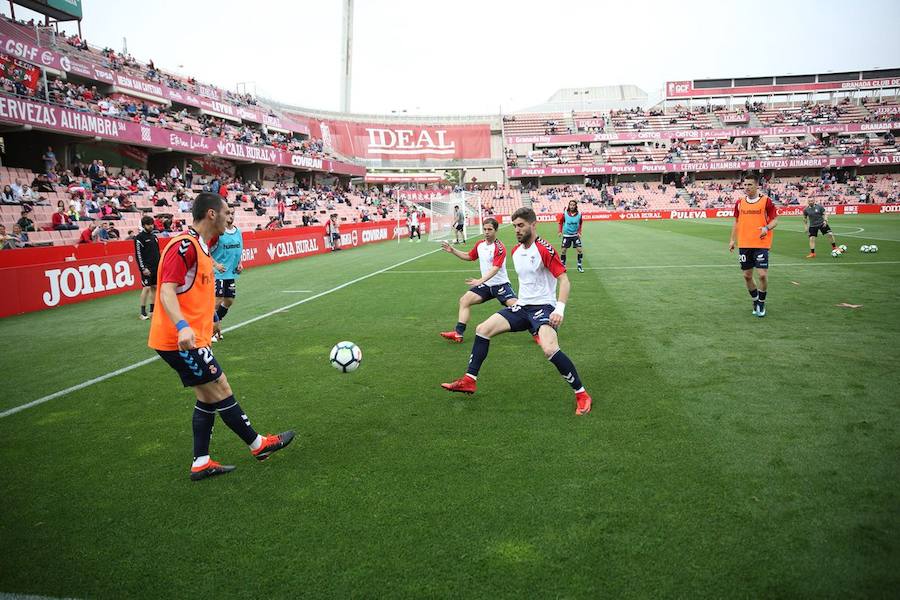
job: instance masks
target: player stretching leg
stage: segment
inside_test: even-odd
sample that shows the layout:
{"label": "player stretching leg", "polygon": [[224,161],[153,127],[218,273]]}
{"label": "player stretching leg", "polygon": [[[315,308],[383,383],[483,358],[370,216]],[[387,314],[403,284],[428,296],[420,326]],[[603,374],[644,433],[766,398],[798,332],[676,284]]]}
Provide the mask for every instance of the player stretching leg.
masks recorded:
{"label": "player stretching leg", "polygon": [[[477,326],[475,338],[466,374],[451,383],[441,383],[442,387],[450,391],[472,393],[477,389],[476,380],[481,366],[487,356],[491,339],[505,332],[530,330],[532,334],[539,333],[540,344],[545,355],[576,393],[576,415],[585,415],[591,410],[592,400],[583,386],[573,363],[558,345],[557,329],[562,323],[570,286],[565,267],[553,247],[536,235],[536,215],[531,208],[519,208],[511,217],[519,244],[512,251],[513,262],[519,278],[520,295],[518,304],[502,309]],[[559,281],[559,301],[556,296],[556,282]]]}
{"label": "player stretching leg", "polygon": [[215,269],[215,280],[216,314],[218,318],[215,323],[212,341],[219,341],[223,339],[220,324],[227,314],[236,297],[236,282],[243,269],[241,261],[243,246],[242,233],[234,224],[234,208],[227,207],[226,231],[214,242],[210,249]]}
{"label": "player stretching leg", "polygon": [[[778,218],[775,207],[771,199],[758,193],[758,175],[748,175],[744,180],[745,197],[739,199],[734,209],[735,221],[732,230],[729,245],[729,251],[734,252],[736,238],[739,251],[740,265],[748,291],[753,301],[753,315],[765,318],[766,310],[768,259],[773,237],[772,231],[777,225]],[[758,278],[758,284],[754,279],[753,272],[755,268]]]}
{"label": "player stretching leg", "polygon": [[577,251],[577,270],[582,273],[584,272],[583,263],[583,254],[581,237],[582,225],[583,222],[582,217],[578,210],[578,204],[576,200],[570,200],[564,213],[559,215],[557,219],[559,227],[559,234],[562,238],[561,257],[561,261],[565,266],[567,249],[574,246]]}
{"label": "player stretching leg", "polygon": [[209,446],[216,413],[249,446],[252,456],[261,461],[290,444],[296,434],[292,430],[276,435],[261,436],[252,427],[249,420],[236,400],[227,378],[209,348],[213,327],[215,301],[213,263],[205,241],[224,232],[227,215],[225,202],[219,195],[206,192],[197,195],[192,208],[193,224],[186,232],[174,237],[163,250],[159,268],[156,303],[164,309],[155,311],[152,318],[148,343],[179,375],[184,386],[193,388],[197,400],[194,408],[192,420],[194,458],[190,473],[190,480],[199,480],[233,471],[235,466],[220,464],[209,457]]}
{"label": "player stretching leg", "polygon": [[504,306],[516,305],[517,299],[508,277],[505,264],[507,255],[504,244],[496,238],[498,223],[494,218],[486,218],[483,223],[485,240],[479,240],[468,253],[455,249],[446,241],[442,242],[443,249],[464,261],[479,260],[481,275],[479,279],[471,278],[466,280],[466,284],[472,287],[459,298],[458,321],[454,331],[440,332],[441,336],[453,342],[461,343],[470,315],[470,307],[495,298]]}
{"label": "player stretching leg", "polygon": [[808,200],[808,206],[803,210],[804,227],[808,226],[809,243],[810,251],[806,258],[815,258],[816,238],[820,232],[825,236],[826,234],[830,237],[832,250],[837,248],[835,237],[828,223],[826,212],[824,206],[815,202],[814,198],[810,197]]}

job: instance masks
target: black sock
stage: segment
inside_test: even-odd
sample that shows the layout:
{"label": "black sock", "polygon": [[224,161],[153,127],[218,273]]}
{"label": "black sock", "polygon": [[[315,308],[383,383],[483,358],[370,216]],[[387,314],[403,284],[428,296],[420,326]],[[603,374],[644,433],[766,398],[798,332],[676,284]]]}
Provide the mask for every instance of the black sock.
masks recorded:
{"label": "black sock", "polygon": [[155,304],[153,303],[151,303],[150,306],[150,313],[152,313],[154,312],[154,308]]}
{"label": "black sock", "polygon": [[768,291],[764,291],[760,290],[758,294],[758,298],[759,298],[758,302],[761,307],[763,306],[766,300],[767,292]]}
{"label": "black sock", "polygon": [[757,288],[752,290],[748,290],[751,297],[755,303],[758,299],[758,292]]}
{"label": "black sock", "polygon": [[457,322],[455,329],[456,333],[460,335],[461,336],[463,336],[466,328],[466,324],[461,322]]}
{"label": "black sock", "polygon": [[582,388],[582,384],[574,365],[565,353],[558,349],[549,359],[556,367],[565,380],[569,383],[573,390],[577,391]]}
{"label": "black sock", "polygon": [[142,317],[147,315],[146,309],[146,305],[141,305],[140,309]]}
{"label": "black sock", "polygon": [[566,264],[566,260],[567,258],[565,254],[560,254],[560,257],[561,261],[564,265]]}
{"label": "black sock", "polygon": [[193,442],[193,449],[194,459],[203,456],[209,455],[209,448],[215,417],[215,411],[211,405],[205,404],[197,400],[192,418]]}
{"label": "black sock", "polygon": [[228,311],[230,309],[223,304],[216,308],[216,313],[218,316],[218,320],[220,321],[224,319]]}
{"label": "black sock", "polygon": [[249,420],[240,407],[233,395],[221,401],[207,406],[216,410],[227,426],[233,431],[249,446],[256,438],[258,434],[251,426]]}
{"label": "black sock", "polygon": [[579,254],[577,257],[577,264],[578,266],[582,266],[583,256],[584,255]]}
{"label": "black sock", "polygon": [[490,341],[491,340],[476,333],[474,342],[468,365],[467,372],[469,374],[477,377],[480,368],[488,353]]}

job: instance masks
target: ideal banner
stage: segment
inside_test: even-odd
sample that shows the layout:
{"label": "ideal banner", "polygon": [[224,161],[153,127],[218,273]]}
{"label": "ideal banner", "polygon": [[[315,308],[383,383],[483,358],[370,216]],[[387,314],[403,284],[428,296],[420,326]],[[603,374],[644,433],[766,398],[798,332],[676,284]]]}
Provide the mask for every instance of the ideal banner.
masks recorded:
{"label": "ideal banner", "polygon": [[270,147],[250,146],[234,142],[155,127],[146,126],[133,122],[7,96],[0,95],[0,122],[30,125],[36,128],[56,132],[63,132],[92,137],[100,140],[144,146],[155,146],[188,153],[210,155],[239,160],[281,165],[313,170],[352,175],[365,175],[365,167],[347,163],[286,152]]}
{"label": "ideal banner", "polygon": [[[0,297],[0,317],[36,311],[127,291],[140,289],[140,273],[134,257],[133,241],[120,241],[4,251],[0,253],[0,287],[4,292]],[[330,252],[324,225],[270,231],[244,232],[243,266],[249,268]],[[347,249],[408,235],[407,229],[393,221],[376,222],[341,225],[341,246]],[[163,248],[169,240],[163,237],[159,242]],[[426,219],[423,231],[428,231],[429,224]]]}
{"label": "ideal banner", "polygon": [[843,91],[863,89],[894,88],[900,87],[900,78],[889,78],[885,79],[870,79],[834,82],[794,84],[707,88],[695,88],[692,81],[680,81],[666,82],[666,95],[668,99],[707,96],[740,96],[756,94],[801,93],[823,91]]}
{"label": "ideal banner", "polygon": [[634,131],[625,131],[616,133],[506,136],[507,145],[518,144],[564,144],[580,142],[623,141],[668,141],[674,139],[701,140],[706,139],[729,139],[739,137],[778,136],[796,136],[812,134],[825,134],[882,132],[900,128],[900,122],[892,121],[870,123],[837,124],[802,126],[741,127],[710,129],[693,129]]}
{"label": "ideal banner", "polygon": [[399,160],[418,161],[443,161],[473,159],[486,159],[491,157],[491,135],[489,123],[469,125],[435,125],[384,123],[364,123],[336,120],[318,120],[297,115],[296,120],[306,121],[312,135],[322,139],[326,148],[344,156],[368,160],[393,161]]}
{"label": "ideal banner", "polygon": [[[627,211],[600,211],[581,213],[584,221],[610,221],[683,219],[729,218],[734,216],[733,208],[706,209],[637,210]],[[900,213],[900,204],[868,204],[864,205],[848,205],[826,206],[826,213],[830,215],[846,215]],[[804,206],[797,206],[776,207],[778,216],[802,216]],[[538,222],[557,222],[557,213],[548,214],[537,214]],[[500,219],[502,223],[511,223],[511,215],[501,215]]]}
{"label": "ideal banner", "polygon": [[612,164],[581,166],[556,165],[547,167],[521,168],[508,168],[507,173],[510,178],[568,176],[586,176],[602,174],[631,174],[681,172],[766,170],[788,169],[900,165],[900,153],[891,155],[836,157],[816,157],[771,159],[748,161],[709,161],[685,163],[658,163]]}

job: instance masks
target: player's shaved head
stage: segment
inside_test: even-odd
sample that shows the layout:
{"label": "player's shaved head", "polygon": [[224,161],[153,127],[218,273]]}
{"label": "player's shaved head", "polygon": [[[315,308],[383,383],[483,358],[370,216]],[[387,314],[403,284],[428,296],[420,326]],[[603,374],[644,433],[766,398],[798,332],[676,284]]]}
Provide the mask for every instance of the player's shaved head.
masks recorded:
{"label": "player's shaved head", "polygon": [[192,209],[192,216],[195,222],[201,221],[207,217],[209,209],[218,214],[226,206],[224,201],[220,195],[209,192],[202,192],[196,196]]}

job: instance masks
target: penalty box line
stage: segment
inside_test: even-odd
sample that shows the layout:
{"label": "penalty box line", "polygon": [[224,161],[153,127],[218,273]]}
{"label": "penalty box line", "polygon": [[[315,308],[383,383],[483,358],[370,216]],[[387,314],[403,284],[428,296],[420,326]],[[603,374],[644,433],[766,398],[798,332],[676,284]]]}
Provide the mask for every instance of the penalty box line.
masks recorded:
{"label": "penalty box line", "polygon": [[[232,331],[280,313],[338,291],[352,285],[434,253],[442,250],[438,248],[354,279],[319,293],[223,329],[223,333]],[[0,419],[13,415],[17,413],[104,381],[151,363],[159,359],[159,355],[148,358],[127,366],[23,404],[0,412]]]}
{"label": "penalty box line", "polygon": [[[712,268],[738,268],[737,262],[723,264],[661,265],[639,265],[617,266],[583,267],[587,270],[640,270],[663,269],[689,269]],[[824,262],[816,263],[812,262],[792,263],[774,263],[772,268],[793,267],[830,266],[851,265],[877,265],[900,264],[900,261],[858,261],[850,262],[838,260],[833,262]],[[453,273],[477,273],[473,270],[387,270],[384,274],[430,274]]]}

